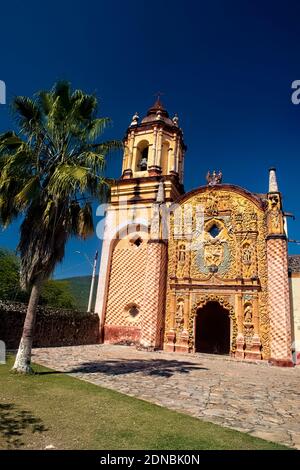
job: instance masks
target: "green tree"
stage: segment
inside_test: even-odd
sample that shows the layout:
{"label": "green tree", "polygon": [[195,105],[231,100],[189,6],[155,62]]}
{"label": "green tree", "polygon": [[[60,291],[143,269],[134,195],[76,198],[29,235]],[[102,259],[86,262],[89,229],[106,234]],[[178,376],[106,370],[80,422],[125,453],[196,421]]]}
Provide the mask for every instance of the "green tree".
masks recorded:
{"label": "green tree", "polygon": [[76,303],[74,298],[71,292],[69,282],[65,281],[47,280],[44,284],[41,291],[40,299],[39,303],[43,305],[44,304],[50,306],[59,308],[74,309],[76,308]]}
{"label": "green tree", "polygon": [[19,277],[20,263],[18,258],[12,251],[0,248],[0,299],[5,300],[19,300],[20,289],[19,282]]}
{"label": "green tree", "polygon": [[[3,300],[27,302],[30,294],[27,290],[22,290],[20,286],[20,258],[13,252],[4,248],[0,248],[0,299]],[[77,303],[71,291],[70,281],[66,280],[54,280],[46,280],[43,284],[39,301],[39,304],[60,308],[75,309]]]}
{"label": "green tree", "polygon": [[19,133],[8,132],[0,136],[0,222],[5,227],[21,214],[24,218],[20,229],[20,239],[18,247],[21,260],[20,278],[22,286],[31,290],[23,331],[14,366],[15,370],[25,373],[31,373],[31,350],[37,307],[43,282],[51,275],[57,263],[63,259],[67,240],[73,235],[84,239],[93,233],[93,222],[91,198],[103,199],[107,194],[109,185],[104,175],[106,157],[108,152],[121,146],[115,141],[101,143],[95,142],[110,122],[108,118],[97,118],[97,100],[95,96],[89,95],[80,90],[72,91],[69,82],[57,82],[50,91],[41,91],[32,99],[25,97],[16,97],[13,101],[13,109],[19,128]]}

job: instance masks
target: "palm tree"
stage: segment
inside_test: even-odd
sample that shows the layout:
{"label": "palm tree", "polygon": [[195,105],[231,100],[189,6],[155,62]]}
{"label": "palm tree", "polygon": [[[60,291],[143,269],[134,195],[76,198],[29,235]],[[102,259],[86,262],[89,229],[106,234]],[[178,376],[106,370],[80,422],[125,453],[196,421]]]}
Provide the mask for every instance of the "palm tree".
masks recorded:
{"label": "palm tree", "polygon": [[38,92],[32,100],[26,97],[16,97],[13,101],[13,111],[19,127],[19,133],[10,132],[0,135],[0,222],[5,228],[16,218],[22,214],[23,219],[20,229],[20,238],[18,249],[21,259],[21,283],[23,288],[31,290],[22,336],[13,369],[23,373],[31,373],[31,352],[37,307],[43,281],[49,278],[57,263],[63,259],[67,240],[73,236],[85,238],[93,233],[93,220],[91,202],[94,197],[103,200],[109,189],[109,182],[103,174],[107,155],[110,151],[120,147],[120,143],[116,141],[97,143],[97,139],[111,121],[107,118],[97,118],[97,100],[95,96],[86,94],[80,90],[72,91],[69,82],[57,82],[51,90]]}

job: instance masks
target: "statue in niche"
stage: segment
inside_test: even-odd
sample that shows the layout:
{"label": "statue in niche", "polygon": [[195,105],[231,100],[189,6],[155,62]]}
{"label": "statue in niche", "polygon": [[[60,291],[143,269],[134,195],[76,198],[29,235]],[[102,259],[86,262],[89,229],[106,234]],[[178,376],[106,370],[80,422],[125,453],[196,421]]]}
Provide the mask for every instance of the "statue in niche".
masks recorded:
{"label": "statue in niche", "polygon": [[185,263],[186,251],[184,243],[179,245],[178,260],[180,264],[184,264]]}
{"label": "statue in niche", "polygon": [[276,232],[280,232],[281,226],[281,219],[280,214],[281,216],[280,203],[280,199],[278,195],[274,194],[275,195],[270,195],[268,200],[269,208],[270,221],[271,225],[271,230]]}
{"label": "statue in niche", "polygon": [[176,315],[176,323],[178,328],[182,326],[184,322],[184,301],[183,299],[179,299],[177,304]]}
{"label": "statue in niche", "polygon": [[274,195],[270,195],[268,200],[269,204],[269,209],[272,210],[279,210],[280,208],[280,200],[278,195],[276,194],[272,194]]}
{"label": "statue in niche", "polygon": [[252,306],[251,304],[247,304],[245,307],[244,312],[244,322],[250,324],[248,323],[252,323],[252,317],[253,313],[252,310]]}
{"label": "statue in niche", "polygon": [[242,255],[242,259],[243,263],[247,265],[251,264],[252,258],[252,250],[250,246],[251,245],[245,245],[243,249]]}

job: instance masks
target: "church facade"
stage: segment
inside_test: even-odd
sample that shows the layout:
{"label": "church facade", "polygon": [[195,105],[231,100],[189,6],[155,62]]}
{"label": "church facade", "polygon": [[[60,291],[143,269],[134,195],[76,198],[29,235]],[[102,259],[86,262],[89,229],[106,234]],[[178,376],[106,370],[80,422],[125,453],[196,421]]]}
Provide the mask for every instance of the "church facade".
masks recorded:
{"label": "church facade", "polygon": [[289,271],[286,227],[281,194],[278,188],[275,168],[269,169],[269,191],[259,195],[235,185],[222,183],[222,173],[208,172],[205,185],[185,194],[183,185],[184,163],[186,148],[176,114],[172,120],[158,99],[141,121],[136,113],[125,135],[122,177],[112,186],[110,203],[106,213],[99,278],[95,310],[100,316],[100,337],[103,342],[121,344],[135,344],[142,348],[161,349],[171,352],[198,352],[214,354],[227,354],[243,360],[267,360],[276,365],[291,366],[300,361],[298,333],[300,329],[299,263],[294,260],[294,269]]}

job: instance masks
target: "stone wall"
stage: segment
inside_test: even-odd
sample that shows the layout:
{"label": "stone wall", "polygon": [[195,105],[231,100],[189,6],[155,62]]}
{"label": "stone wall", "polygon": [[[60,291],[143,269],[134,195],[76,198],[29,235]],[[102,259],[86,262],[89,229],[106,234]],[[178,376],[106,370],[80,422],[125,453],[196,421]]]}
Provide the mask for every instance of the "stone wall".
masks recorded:
{"label": "stone wall", "polygon": [[[99,336],[99,317],[95,314],[89,314],[67,310],[61,310],[53,308],[39,306],[38,311],[34,339],[34,347],[69,346],[73,345],[94,344],[98,342]],[[18,347],[26,312],[26,305],[18,303],[0,301],[0,340],[4,340],[7,349],[14,349]]]}

